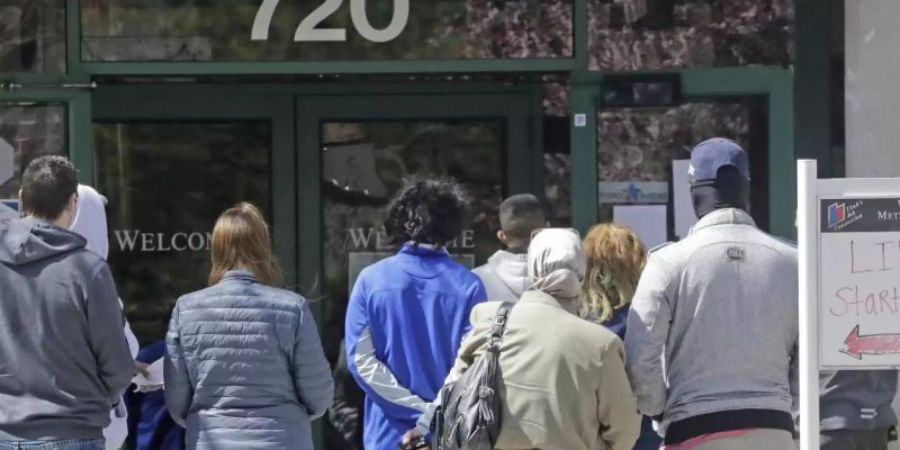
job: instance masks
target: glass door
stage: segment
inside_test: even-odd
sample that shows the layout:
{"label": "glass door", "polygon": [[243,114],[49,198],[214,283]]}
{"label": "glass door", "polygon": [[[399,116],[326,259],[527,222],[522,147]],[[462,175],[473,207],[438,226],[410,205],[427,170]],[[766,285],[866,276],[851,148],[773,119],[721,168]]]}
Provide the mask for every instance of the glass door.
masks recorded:
{"label": "glass door", "polygon": [[131,325],[143,346],[163,339],[172,307],[179,296],[205,287],[210,266],[209,249],[212,226],[220,212],[240,201],[251,201],[264,211],[272,225],[276,254],[283,268],[288,286],[294,286],[296,279],[296,231],[290,188],[282,194],[277,186],[293,186],[293,110],[290,100],[252,96],[216,96],[179,92],[179,87],[154,88],[150,87],[104,87],[95,95],[93,129],[95,145],[94,161],[95,187],[108,198],[110,250],[109,260]]}
{"label": "glass door", "polygon": [[67,125],[67,102],[42,102],[4,101],[0,100],[0,218],[13,217],[21,211],[18,196],[22,172],[33,159],[50,154],[68,156],[69,152]]}
{"label": "glass door", "polygon": [[[751,166],[751,213],[761,228],[769,230],[769,194],[767,103],[765,97],[757,96],[707,98],[683,98],[669,105],[612,105],[601,103],[598,112],[598,157],[599,221],[604,222],[621,222],[638,230],[649,247],[684,237],[696,219],[686,183],[687,167],[691,149],[697,144],[712,137],[724,137],[736,141],[747,151]],[[612,101],[614,93],[606,92]]]}
{"label": "glass door", "polygon": [[[303,284],[317,287],[320,300],[317,305],[326,353],[336,363],[342,346],[344,317],[349,294],[357,275],[366,266],[393,254],[396,248],[389,243],[383,228],[386,206],[405,180],[417,176],[449,177],[460,183],[467,193],[470,207],[468,224],[450,247],[451,252],[462,264],[472,267],[483,263],[500,245],[495,236],[498,228],[497,209],[505,195],[515,192],[538,192],[542,185],[535,171],[541,168],[530,148],[531,132],[529,95],[509,94],[484,95],[407,95],[301,97],[298,101],[300,164],[298,207],[301,230],[319,230],[306,235],[317,239],[301,242],[301,273],[310,277]],[[330,428],[325,433],[325,448],[349,448],[341,435]],[[339,379],[338,390],[354,390],[353,381]]]}

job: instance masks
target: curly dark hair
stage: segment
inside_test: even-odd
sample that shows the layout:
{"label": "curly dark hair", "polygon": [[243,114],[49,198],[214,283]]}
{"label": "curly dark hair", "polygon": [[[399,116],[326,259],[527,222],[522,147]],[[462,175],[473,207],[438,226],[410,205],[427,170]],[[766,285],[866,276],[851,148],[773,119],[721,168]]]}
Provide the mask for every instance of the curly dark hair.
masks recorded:
{"label": "curly dark hair", "polygon": [[396,244],[412,241],[418,243],[445,245],[458,237],[462,230],[465,212],[465,195],[460,185],[450,179],[418,178],[407,181],[388,206],[388,213],[385,223],[385,229],[390,239]]}

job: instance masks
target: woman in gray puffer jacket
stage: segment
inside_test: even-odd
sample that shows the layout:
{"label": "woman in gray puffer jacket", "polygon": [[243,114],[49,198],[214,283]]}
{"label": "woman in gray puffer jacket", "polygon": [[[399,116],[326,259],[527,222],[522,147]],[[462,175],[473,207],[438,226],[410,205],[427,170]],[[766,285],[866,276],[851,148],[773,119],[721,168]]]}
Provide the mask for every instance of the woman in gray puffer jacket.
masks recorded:
{"label": "woman in gray puffer jacket", "polygon": [[333,381],[308,302],[296,293],[275,288],[280,278],[272,257],[268,227],[259,210],[250,204],[243,203],[224,212],[217,221],[212,238],[212,268],[209,288],[179,298],[172,315],[167,336],[167,353],[165,363],[165,394],[168,408],[175,421],[186,428],[187,448],[203,450],[240,449],[313,449],[311,420],[324,414],[333,399]]}

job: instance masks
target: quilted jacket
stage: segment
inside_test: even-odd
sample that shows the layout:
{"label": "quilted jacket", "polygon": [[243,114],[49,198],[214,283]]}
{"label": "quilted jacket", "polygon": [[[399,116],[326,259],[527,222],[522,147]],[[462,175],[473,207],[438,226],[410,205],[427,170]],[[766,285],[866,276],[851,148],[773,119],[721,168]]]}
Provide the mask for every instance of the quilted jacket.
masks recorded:
{"label": "quilted jacket", "polygon": [[324,414],[333,399],[333,379],[321,345],[315,322],[307,301],[295,293],[262,285],[247,271],[231,271],[216,285],[180,298],[172,314],[167,337],[167,354],[165,364],[165,390],[167,405],[174,419],[186,429],[187,448],[204,450],[239,449],[313,449],[311,420]]}

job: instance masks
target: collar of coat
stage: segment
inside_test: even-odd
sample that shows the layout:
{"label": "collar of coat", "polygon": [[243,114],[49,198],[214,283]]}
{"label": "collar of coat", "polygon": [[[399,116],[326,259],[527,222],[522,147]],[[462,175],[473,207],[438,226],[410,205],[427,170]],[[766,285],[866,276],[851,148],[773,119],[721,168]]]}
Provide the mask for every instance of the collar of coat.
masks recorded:
{"label": "collar of coat", "polygon": [[690,233],[692,234],[700,230],[711,227],[721,225],[747,225],[755,227],[757,226],[752,217],[746,212],[740,209],[734,208],[725,208],[711,212],[699,220],[692,228]]}
{"label": "collar of coat", "polygon": [[527,290],[529,291],[524,292],[519,302],[524,303],[535,303],[542,304],[562,309],[572,314],[577,315],[578,311],[578,306],[576,301],[558,300],[545,292],[534,289]]}
{"label": "collar of coat", "polygon": [[256,278],[251,272],[244,270],[228,270],[223,276],[222,280],[235,279],[252,280],[256,280]]}

